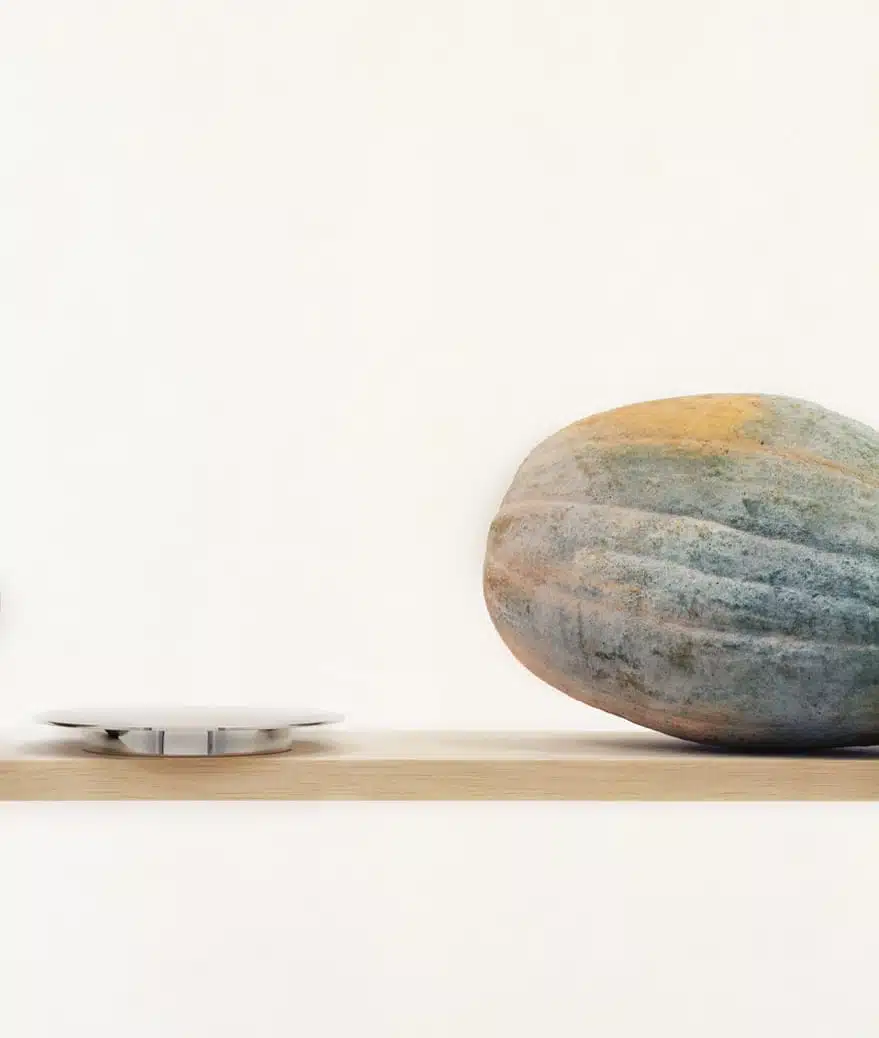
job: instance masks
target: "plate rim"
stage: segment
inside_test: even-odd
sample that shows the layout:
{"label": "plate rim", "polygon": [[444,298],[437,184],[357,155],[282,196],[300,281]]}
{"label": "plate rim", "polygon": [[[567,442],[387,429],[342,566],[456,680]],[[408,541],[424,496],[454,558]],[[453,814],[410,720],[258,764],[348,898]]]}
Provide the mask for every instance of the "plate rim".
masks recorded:
{"label": "plate rim", "polygon": [[[153,721],[118,718],[114,721],[111,716],[100,718],[101,711],[105,709],[110,716],[111,708],[94,708],[96,720],[85,720],[86,716],[92,708],[70,708],[70,715],[84,715],[74,720],[62,710],[43,711],[34,718],[37,723],[65,729],[82,729],[102,731],[261,731],[317,727],[341,723],[346,718],[340,712],[301,708],[298,717],[294,710],[290,710],[288,719],[284,719],[284,713],[281,708],[274,714],[274,708],[240,707],[196,707],[156,708],[145,707],[144,714],[155,708],[157,718]],[[219,716],[225,708],[232,714],[237,710],[243,713],[252,710],[256,713],[249,723],[213,723],[209,721],[187,720],[174,721],[173,716],[164,718],[160,715],[163,709],[171,713],[175,710],[216,710]],[[258,713],[264,709],[266,716],[260,720]],[[141,708],[131,708],[136,712]]]}

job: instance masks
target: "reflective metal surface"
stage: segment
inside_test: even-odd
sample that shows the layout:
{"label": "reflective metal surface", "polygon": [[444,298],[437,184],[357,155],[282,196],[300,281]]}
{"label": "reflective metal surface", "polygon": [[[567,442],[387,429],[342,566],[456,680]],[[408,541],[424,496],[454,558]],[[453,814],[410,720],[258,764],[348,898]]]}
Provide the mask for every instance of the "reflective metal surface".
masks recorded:
{"label": "reflective metal surface", "polygon": [[82,737],[84,750],[102,754],[178,757],[183,756],[221,756],[275,753],[291,749],[309,729],[342,721],[342,715],[313,711],[288,711],[232,707],[228,708],[144,708],[130,709],[102,708],[55,711],[41,715],[37,720],[43,723],[75,730]]}

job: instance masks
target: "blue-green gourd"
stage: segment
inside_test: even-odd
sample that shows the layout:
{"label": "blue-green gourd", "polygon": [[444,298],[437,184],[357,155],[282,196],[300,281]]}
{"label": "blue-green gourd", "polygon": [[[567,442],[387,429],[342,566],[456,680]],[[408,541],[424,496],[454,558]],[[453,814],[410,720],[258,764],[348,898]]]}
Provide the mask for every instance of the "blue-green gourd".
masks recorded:
{"label": "blue-green gourd", "polygon": [[490,616],[508,648],[533,673],[576,699],[664,733],[707,744],[760,748],[815,748],[879,743],[879,434],[871,428],[808,402],[779,396],[707,395],[646,402],[593,416],[563,429],[535,448],[522,464],[490,528],[484,570],[484,592]]}

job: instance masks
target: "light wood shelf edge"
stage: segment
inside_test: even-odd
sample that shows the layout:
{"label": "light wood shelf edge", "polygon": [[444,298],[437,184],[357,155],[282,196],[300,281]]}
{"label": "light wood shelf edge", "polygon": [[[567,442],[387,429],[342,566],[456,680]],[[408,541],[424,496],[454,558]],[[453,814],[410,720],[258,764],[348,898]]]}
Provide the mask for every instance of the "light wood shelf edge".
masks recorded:
{"label": "light wood shelf edge", "polygon": [[626,734],[559,732],[336,732],[319,742],[305,742],[289,753],[265,756],[209,759],[106,758],[88,754],[72,743],[61,741],[12,741],[0,747],[0,800],[368,800],[464,801],[485,800],[656,801],[767,801],[771,800],[870,801],[879,799],[879,754],[873,750],[790,757],[726,754],[708,751],[649,733]]}

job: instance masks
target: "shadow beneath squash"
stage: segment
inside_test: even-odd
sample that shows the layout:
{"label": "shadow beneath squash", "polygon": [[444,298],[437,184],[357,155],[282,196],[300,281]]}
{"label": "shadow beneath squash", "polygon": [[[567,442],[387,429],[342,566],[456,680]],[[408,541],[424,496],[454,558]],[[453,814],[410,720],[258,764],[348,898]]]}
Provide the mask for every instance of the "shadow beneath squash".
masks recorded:
{"label": "shadow beneath squash", "polygon": [[645,729],[643,734],[611,731],[595,732],[548,733],[544,736],[524,733],[504,733],[505,743],[510,749],[550,756],[590,756],[617,752],[641,757],[652,756],[691,756],[833,759],[879,759],[879,745],[835,748],[796,749],[769,745],[757,747],[726,747],[695,743],[658,733],[651,732]]}
{"label": "shadow beneath squash", "polygon": [[628,751],[664,755],[699,755],[718,756],[829,759],[879,759],[879,745],[826,748],[804,748],[800,749],[776,745],[752,746],[722,746],[694,743],[668,736],[648,736],[642,737],[621,735],[613,739],[614,746]]}

